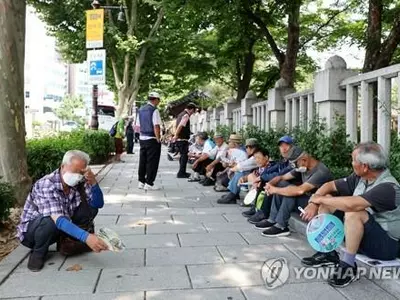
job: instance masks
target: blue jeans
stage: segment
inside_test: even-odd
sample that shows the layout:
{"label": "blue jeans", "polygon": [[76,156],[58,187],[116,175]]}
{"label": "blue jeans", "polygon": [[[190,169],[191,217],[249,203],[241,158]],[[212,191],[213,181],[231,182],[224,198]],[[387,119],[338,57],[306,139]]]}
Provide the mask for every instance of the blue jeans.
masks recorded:
{"label": "blue jeans", "polygon": [[[304,195],[297,197],[289,197],[276,194],[273,196],[270,215],[268,220],[273,223],[277,223],[280,227],[284,228],[288,227],[288,222],[291,216],[291,212],[295,210],[299,205],[303,208],[306,206],[310,197],[308,195]],[[277,185],[280,187],[285,187],[291,185],[290,183],[286,182],[281,182]]]}
{"label": "blue jeans", "polygon": [[234,194],[237,195],[240,193],[240,188],[238,185],[240,178],[248,174],[250,174],[250,171],[244,171],[242,172],[235,172],[233,177],[230,179],[228,187],[229,191]]}

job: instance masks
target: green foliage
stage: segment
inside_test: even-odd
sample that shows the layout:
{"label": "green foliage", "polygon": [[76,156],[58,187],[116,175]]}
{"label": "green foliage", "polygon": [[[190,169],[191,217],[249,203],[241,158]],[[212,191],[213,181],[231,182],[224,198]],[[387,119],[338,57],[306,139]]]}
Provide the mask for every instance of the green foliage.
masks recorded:
{"label": "green foliage", "polygon": [[56,116],[62,120],[70,120],[82,123],[82,117],[76,115],[76,110],[84,108],[84,101],[82,97],[72,96],[66,95],[68,96],[64,97],[63,101],[59,108],[58,107],[55,111]]}
{"label": "green foliage", "polygon": [[10,211],[10,210],[16,202],[16,200],[14,190],[12,186],[8,183],[4,182],[0,182],[0,223],[8,218]]}
{"label": "green foliage", "polygon": [[391,138],[391,150],[389,154],[390,169],[393,176],[400,182],[400,138],[396,131],[395,133],[393,130]]}
{"label": "green foliage", "polygon": [[89,130],[85,131],[75,131],[71,133],[62,134],[56,137],[49,137],[41,139],[35,139],[27,141],[27,152],[28,172],[34,181],[53,171],[59,167],[66,151],[75,149],[83,151],[89,154],[92,164],[96,164],[105,163],[108,159],[110,154],[113,150],[114,145],[113,140],[106,131],[96,131]]}

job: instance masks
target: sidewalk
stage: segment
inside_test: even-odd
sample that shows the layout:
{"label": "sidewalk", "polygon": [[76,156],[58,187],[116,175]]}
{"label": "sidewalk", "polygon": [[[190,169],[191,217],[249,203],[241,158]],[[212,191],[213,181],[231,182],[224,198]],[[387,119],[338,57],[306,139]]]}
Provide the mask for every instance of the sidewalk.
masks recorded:
{"label": "sidewalk", "polygon": [[[291,298],[302,299],[395,299],[400,297],[400,285],[398,281],[390,280],[374,282],[364,278],[343,289],[334,289],[321,280],[297,280],[292,271],[286,284],[274,290],[267,289],[261,275],[264,262],[269,259],[283,257],[288,261],[289,267],[300,266],[300,258],[313,253],[304,237],[296,233],[288,237],[271,239],[265,237],[241,216],[242,208],[236,205],[220,205],[215,202],[220,195],[208,187],[176,178],[177,162],[167,161],[165,151],[161,159],[157,182],[162,187],[162,191],[145,192],[137,189],[138,148],[135,155],[125,156],[126,162],[103,169],[99,175],[102,179],[101,186],[105,194],[106,204],[96,219],[96,229],[105,226],[115,230],[121,235],[127,247],[123,253],[91,253],[76,257],[65,258],[55,252],[50,252],[50,257],[41,273],[32,273],[26,268],[28,251],[22,245],[0,263],[0,299],[10,298],[39,299],[120,299],[161,300],[176,299],[202,300],[287,299]],[[78,263],[83,270],[71,271],[65,270]]]}

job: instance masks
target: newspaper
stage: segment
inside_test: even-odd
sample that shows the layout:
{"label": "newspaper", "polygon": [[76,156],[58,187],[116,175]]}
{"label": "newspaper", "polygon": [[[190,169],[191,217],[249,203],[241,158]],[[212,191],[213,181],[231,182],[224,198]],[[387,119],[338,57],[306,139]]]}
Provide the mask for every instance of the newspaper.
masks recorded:
{"label": "newspaper", "polygon": [[103,240],[107,245],[108,246],[108,250],[115,252],[120,252],[124,251],[126,247],[117,233],[112,230],[108,228],[100,228],[98,234],[97,232],[97,236]]}

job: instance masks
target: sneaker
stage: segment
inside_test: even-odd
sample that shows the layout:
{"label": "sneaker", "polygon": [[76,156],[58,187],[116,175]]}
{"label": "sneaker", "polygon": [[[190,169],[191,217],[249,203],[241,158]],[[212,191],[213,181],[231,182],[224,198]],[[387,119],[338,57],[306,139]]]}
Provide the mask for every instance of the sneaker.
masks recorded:
{"label": "sneaker", "polygon": [[41,270],[43,268],[45,260],[45,257],[34,252],[33,251],[30,255],[27,266],[29,270],[33,272],[37,272]]}
{"label": "sneaker", "polygon": [[340,261],[336,266],[334,272],[330,278],[328,280],[328,284],[334,287],[345,287],[349,285],[351,283],[359,279],[357,268],[357,264],[355,263],[354,267],[349,265],[346,263],[342,261]]}
{"label": "sneaker", "polygon": [[339,256],[337,252],[336,251],[332,251],[327,253],[318,252],[313,255],[310,257],[306,257],[301,260],[301,263],[306,266],[318,267],[335,265],[339,263]]}
{"label": "sneaker", "polygon": [[236,198],[237,198],[235,194],[231,193],[228,193],[226,196],[222,197],[219,199],[217,201],[218,204],[236,204]]}
{"label": "sneaker", "polygon": [[215,191],[218,192],[223,192],[228,191],[228,188],[220,184],[216,184],[214,188]]}
{"label": "sneaker", "polygon": [[265,216],[263,212],[261,211],[257,211],[259,212],[256,212],[253,216],[249,217],[248,222],[252,224],[256,224],[256,223],[260,222],[265,219]]}
{"label": "sneaker", "polygon": [[160,187],[159,187],[155,185],[151,185],[153,186],[146,184],[145,184],[144,188],[147,192],[147,190],[151,190],[155,191],[156,190],[160,190]]}
{"label": "sneaker", "polygon": [[253,216],[256,212],[256,210],[254,206],[253,206],[250,210],[242,212],[242,215],[245,217],[249,217]]}
{"label": "sneaker", "polygon": [[187,173],[183,174],[177,174],[177,178],[184,179],[186,179],[190,177],[192,175],[190,173]]}
{"label": "sneaker", "polygon": [[267,220],[269,219],[265,219],[255,224],[255,228],[260,229],[264,229],[264,230],[273,226],[274,225],[276,224],[274,223],[272,223]]}
{"label": "sneaker", "polygon": [[277,237],[286,236],[290,235],[290,231],[287,227],[283,229],[279,228],[275,226],[271,226],[273,227],[270,227],[264,231],[262,233],[263,236],[270,237]]}
{"label": "sneaker", "polygon": [[204,182],[201,184],[204,186],[213,186],[215,185],[215,181],[210,178],[206,178]]}
{"label": "sneaker", "polygon": [[140,182],[138,184],[138,189],[144,189],[145,185],[144,183]]}

